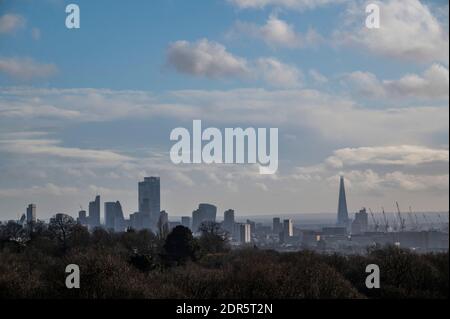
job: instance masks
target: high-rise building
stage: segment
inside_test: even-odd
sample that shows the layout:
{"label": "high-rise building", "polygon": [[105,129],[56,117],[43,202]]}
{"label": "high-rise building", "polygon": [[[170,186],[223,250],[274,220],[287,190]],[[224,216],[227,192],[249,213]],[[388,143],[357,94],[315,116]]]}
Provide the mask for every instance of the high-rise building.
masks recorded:
{"label": "high-rise building", "polygon": [[181,225],[187,228],[191,228],[191,217],[187,216],[183,216],[182,218],[181,216]]}
{"label": "high-rise building", "polygon": [[279,235],[282,231],[281,222],[280,218],[276,217],[277,218],[273,218],[273,233]]}
{"label": "high-rise building", "polygon": [[192,212],[192,227],[191,229],[193,233],[197,232],[201,222],[200,217],[200,213],[199,209],[197,209]]}
{"label": "high-rise building", "polygon": [[352,234],[360,234],[368,231],[368,216],[367,212],[365,208],[363,208],[359,211],[360,212],[355,214],[355,219],[353,220],[351,230],[352,228]]}
{"label": "high-rise building", "polygon": [[143,181],[138,183],[138,189],[139,213],[148,213],[154,217],[158,218],[160,213],[160,177],[145,177]]}
{"label": "high-rise building", "polygon": [[89,225],[88,224],[87,212],[84,210],[80,210],[78,214],[78,218],[77,222],[82,225],[85,226]]}
{"label": "high-rise building", "polygon": [[100,197],[98,194],[93,202],[92,200],[89,204],[89,226],[93,228],[98,227],[100,227]]}
{"label": "high-rise building", "polygon": [[198,209],[193,212],[192,215],[192,231],[196,233],[203,222],[216,222],[217,207],[213,205],[209,204],[202,203],[201,205],[200,203]]}
{"label": "high-rise building", "polygon": [[235,218],[235,214],[234,210],[230,209],[224,212],[224,218],[223,225],[223,229],[229,233],[230,234],[232,234],[234,228]]}
{"label": "high-rise building", "polygon": [[340,179],[339,198],[338,207],[337,226],[342,227],[348,227],[349,221],[347,206],[346,195],[344,181],[344,177],[342,176],[341,175]]}
{"label": "high-rise building", "polygon": [[29,204],[26,211],[26,219],[27,223],[32,223],[36,222],[36,205],[34,204]]}
{"label": "high-rise building", "polygon": [[256,231],[256,222],[252,221],[248,219],[247,218],[246,223],[250,225],[251,229],[251,233],[255,233]]}
{"label": "high-rise building", "polygon": [[105,225],[106,229],[110,230],[113,229],[114,229],[114,225],[116,214],[116,203],[114,202],[105,202],[104,205]]}
{"label": "high-rise building", "polygon": [[158,233],[162,235],[167,235],[169,231],[169,217],[167,212],[165,211],[161,211],[160,214],[158,222]]}
{"label": "high-rise building", "polygon": [[115,204],[115,212],[114,227],[114,231],[117,232],[123,232],[125,231],[127,227],[123,212],[121,204],[118,200]]}
{"label": "high-rise building", "polygon": [[283,221],[283,234],[285,238],[288,237],[292,237],[294,236],[293,229],[293,221],[291,219],[287,219]]}
{"label": "high-rise building", "polygon": [[109,230],[113,230],[116,232],[122,232],[125,230],[126,226],[121,204],[118,200],[117,202],[105,202],[104,206],[105,216],[105,228]]}
{"label": "high-rise building", "polygon": [[160,177],[145,177],[143,181],[138,183],[138,199],[139,215],[136,221],[140,222],[136,229],[149,229],[153,231],[157,231],[160,214]]}
{"label": "high-rise building", "polygon": [[236,224],[237,228],[238,241],[242,244],[246,244],[251,243],[251,225],[246,223],[241,223],[243,224]]}

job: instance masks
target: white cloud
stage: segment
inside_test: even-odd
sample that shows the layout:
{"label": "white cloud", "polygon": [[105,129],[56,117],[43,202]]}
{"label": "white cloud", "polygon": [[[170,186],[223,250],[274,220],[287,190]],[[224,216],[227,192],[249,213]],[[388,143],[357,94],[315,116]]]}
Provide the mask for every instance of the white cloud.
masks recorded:
{"label": "white cloud", "polygon": [[206,39],[202,39],[194,43],[190,43],[186,41],[178,41],[170,45],[167,54],[167,63],[179,72],[191,75],[202,76],[213,78],[221,78],[241,76],[245,76],[248,72],[247,60],[237,57],[228,52],[224,46],[216,42],[211,42]]}
{"label": "white cloud", "polygon": [[[1,119],[7,119],[4,124],[9,124],[19,120],[31,119],[35,125],[50,124],[57,127],[73,122],[107,121],[128,118],[168,118],[176,121],[192,119],[200,119],[213,123],[252,123],[274,127],[287,127],[305,130],[326,140],[337,141],[344,141],[348,144],[356,143],[364,145],[371,145],[382,140],[387,140],[397,144],[426,144],[434,140],[435,136],[448,134],[448,106],[445,102],[441,106],[423,107],[403,107],[383,109],[381,104],[379,108],[364,108],[349,99],[309,89],[270,90],[258,89],[241,89],[221,91],[191,90],[174,91],[156,96],[150,93],[141,91],[119,91],[88,89],[59,89],[5,88],[0,90],[0,109]],[[45,109],[49,106],[56,108],[57,112],[52,109]],[[60,113],[60,117],[51,116]]]}
{"label": "white cloud", "polygon": [[281,63],[281,62],[274,58],[261,58],[257,60],[257,67],[262,76],[265,81],[275,87],[287,88],[291,88],[300,87],[302,80],[301,81],[302,76],[301,71],[294,66]]}
{"label": "white cloud", "polygon": [[338,149],[321,163],[309,166],[297,167],[291,177],[297,180],[312,182],[312,181],[330,183],[337,187],[340,174],[346,177],[346,183],[353,193],[377,195],[386,195],[392,192],[411,191],[430,192],[435,191],[440,192],[448,190],[449,176],[448,171],[440,169],[434,172],[432,167],[439,163],[449,163],[449,154],[448,149],[438,149],[414,145],[393,145],[391,146],[376,146]]}
{"label": "white cloud", "polygon": [[12,14],[6,14],[1,16],[0,17],[0,34],[5,34],[12,33],[18,30],[19,29],[24,28],[26,24],[26,21],[24,17],[20,15]]}
{"label": "white cloud", "polygon": [[23,58],[11,57],[13,58],[0,57],[0,73],[4,73],[13,78],[20,80],[28,81],[35,78],[46,78],[55,75],[57,72],[57,67],[53,64],[43,64],[36,62],[30,58]]}
{"label": "white cloud", "polygon": [[328,83],[328,78],[324,75],[322,74],[318,71],[314,69],[310,69],[309,71],[309,75],[316,84],[323,84]]}
{"label": "white cloud", "polygon": [[345,176],[348,181],[348,184],[354,192],[358,192],[362,193],[366,192],[371,193],[376,192],[383,193],[392,190],[396,191],[401,190],[409,192],[418,192],[431,191],[431,190],[443,192],[448,191],[449,179],[449,174],[437,175],[415,174],[406,174],[400,171],[396,171],[382,174],[369,170],[354,170],[346,172]]}
{"label": "white cloud", "polygon": [[229,2],[238,7],[244,9],[260,9],[268,6],[272,6],[298,10],[311,9],[318,7],[336,3],[341,3],[345,0],[228,0]]}
{"label": "white cloud", "polygon": [[0,189],[0,196],[5,197],[18,197],[20,198],[34,196],[43,196],[47,195],[56,196],[72,196],[78,194],[79,190],[77,188],[73,187],[58,186],[52,183],[48,183],[41,186],[34,186],[26,188],[16,188]]}
{"label": "white cloud", "polygon": [[379,98],[388,97],[397,97],[406,98],[410,97],[417,98],[440,99],[448,99],[449,95],[449,69],[439,64],[432,64],[422,75],[412,74],[408,74],[397,80],[379,80],[373,73],[357,71],[349,74],[346,78],[347,82],[361,94],[366,96]]}
{"label": "white cloud", "polygon": [[449,70],[443,66],[438,64],[434,64],[426,70],[422,76],[411,74],[407,75],[396,81],[384,81],[384,85],[388,91],[392,93],[392,95],[405,96],[412,96],[432,98],[448,98],[449,94]]}
{"label": "white cloud", "polygon": [[307,47],[316,46],[324,41],[321,35],[317,33],[314,29],[310,28],[305,34],[299,33],[295,31],[293,25],[289,24],[285,21],[280,19],[275,15],[271,15],[268,19],[265,25],[261,26],[253,23],[236,22],[233,28],[229,34],[229,36],[236,36],[245,35],[263,40],[268,45],[272,47],[302,48]]}
{"label": "white cloud", "polygon": [[439,62],[448,64],[449,48],[449,34],[444,22],[439,21],[431,12],[428,6],[422,3],[418,0],[390,0],[386,1],[377,1],[380,7],[381,21],[381,25],[380,29],[367,29],[362,22],[366,19],[365,15],[364,4],[359,1],[349,6],[346,21],[343,28],[336,32],[335,38],[338,43],[352,44],[361,46],[374,53],[404,60],[416,61],[422,63]]}
{"label": "white cloud", "polygon": [[167,63],[179,72],[191,75],[212,78],[223,78],[234,77],[239,79],[256,80],[262,79],[268,84],[275,87],[291,88],[300,86],[301,78],[301,71],[292,65],[285,64],[274,58],[260,58],[253,62],[249,62],[242,58],[235,56],[228,52],[223,45],[203,39],[194,43],[190,43],[186,41],[178,41],[171,45],[167,53]]}
{"label": "white cloud", "polygon": [[449,153],[448,149],[434,149],[422,146],[408,145],[396,145],[394,146],[362,147],[356,148],[347,148],[336,150],[333,155],[326,160],[326,163],[334,167],[339,168],[357,165],[387,165],[414,166],[427,163],[440,162],[449,162]]}
{"label": "white cloud", "polygon": [[60,142],[56,140],[34,139],[8,139],[10,140],[0,139],[0,151],[22,155],[29,156],[45,155],[45,156],[95,162],[104,164],[119,163],[131,160],[131,158],[108,150],[93,150],[59,146]]}
{"label": "white cloud", "polygon": [[360,71],[356,71],[351,73],[346,76],[345,81],[354,89],[360,94],[365,96],[382,98],[385,97],[386,92],[381,83],[378,79],[373,73]]}

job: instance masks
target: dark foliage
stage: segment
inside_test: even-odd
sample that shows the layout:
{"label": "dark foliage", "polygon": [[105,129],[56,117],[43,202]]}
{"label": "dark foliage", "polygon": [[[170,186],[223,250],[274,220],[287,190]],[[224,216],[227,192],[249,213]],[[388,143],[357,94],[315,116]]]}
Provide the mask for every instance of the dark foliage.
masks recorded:
{"label": "dark foliage", "polygon": [[[201,237],[195,239],[189,229],[180,226],[175,228],[165,239],[157,236],[148,231],[129,231],[118,234],[99,229],[89,232],[69,219],[63,218],[48,225],[40,223],[24,228],[14,223],[0,224],[0,298],[230,298],[234,299],[269,298],[313,299],[324,298],[448,298],[449,274],[449,258],[447,253],[421,255],[394,247],[378,248],[370,251],[364,256],[323,255],[308,251],[285,253],[255,249],[231,250],[216,225],[204,225]],[[69,264],[78,264],[81,271],[81,289],[67,289],[65,285],[65,267]],[[381,289],[368,290],[365,286],[367,264],[378,264],[381,270]]]}

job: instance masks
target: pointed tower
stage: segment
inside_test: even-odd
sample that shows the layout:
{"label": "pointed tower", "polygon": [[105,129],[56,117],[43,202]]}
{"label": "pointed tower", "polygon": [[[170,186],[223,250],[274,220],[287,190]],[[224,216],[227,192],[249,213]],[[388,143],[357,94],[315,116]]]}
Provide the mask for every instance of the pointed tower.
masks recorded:
{"label": "pointed tower", "polygon": [[344,181],[344,177],[342,176],[341,175],[340,180],[339,199],[338,208],[337,225],[341,227],[348,227],[349,217],[348,219],[348,214],[346,197]]}

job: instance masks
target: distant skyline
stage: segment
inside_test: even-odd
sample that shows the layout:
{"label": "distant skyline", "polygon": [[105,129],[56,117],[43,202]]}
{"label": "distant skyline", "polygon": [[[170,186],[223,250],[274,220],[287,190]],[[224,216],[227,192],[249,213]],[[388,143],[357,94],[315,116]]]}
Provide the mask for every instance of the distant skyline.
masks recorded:
{"label": "distant skyline", "polygon": [[[161,208],[173,216],[190,215],[200,202],[217,204],[219,217],[227,209],[234,209],[237,216],[303,213],[336,213],[338,208],[339,176],[344,174],[349,217],[363,207],[393,211],[395,202],[418,211],[449,211],[449,32],[448,1],[391,0],[377,1],[382,11],[381,30],[367,30],[364,25],[366,1],[248,0],[176,0],[132,1],[80,0],[4,1],[0,4],[0,220],[15,219],[31,203],[37,204],[37,218],[48,218],[56,212],[74,214],[100,194],[103,202],[120,201],[126,216],[138,210],[138,182],[147,176],[161,176]],[[257,165],[174,165],[169,158],[171,129],[190,126],[197,118],[206,127],[279,127],[279,170],[274,176],[260,176]],[[65,5],[77,3],[81,11],[81,29],[71,30],[65,28]]]}

